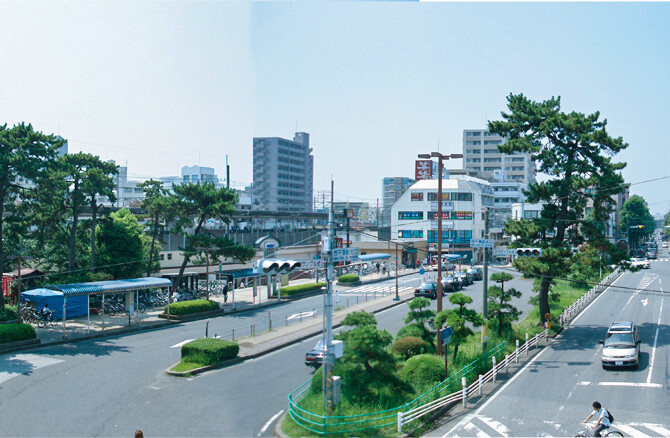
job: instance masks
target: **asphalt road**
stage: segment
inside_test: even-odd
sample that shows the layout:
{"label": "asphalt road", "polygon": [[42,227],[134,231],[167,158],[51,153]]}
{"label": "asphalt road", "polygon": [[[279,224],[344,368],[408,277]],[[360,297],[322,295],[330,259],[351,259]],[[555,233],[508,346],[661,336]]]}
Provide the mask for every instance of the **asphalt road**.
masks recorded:
{"label": "asphalt road", "polygon": [[[670,329],[670,275],[670,263],[666,255],[651,263],[652,269],[625,274],[595,300],[566,330],[519,373],[495,393],[462,418],[457,418],[429,434],[431,436],[573,436],[590,412],[591,402],[598,400],[614,414],[616,426],[627,436],[670,436],[670,397],[669,393]],[[632,320],[637,324],[641,343],[641,362],[638,370],[603,370],[601,366],[601,346],[598,341],[604,338],[609,324],[618,320]]]}
{"label": "asphalt road", "polygon": [[[313,370],[303,365],[304,354],[314,346],[316,338],[309,339],[261,357],[190,378],[177,378],[164,375],[164,371],[179,360],[181,343],[204,336],[206,321],[196,321],[173,327],[121,336],[41,348],[22,353],[0,355],[0,436],[131,436],[136,429],[142,429],[147,436],[248,436],[271,435],[277,415],[287,407],[287,395],[311,377]],[[233,328],[247,327],[265,318],[266,311],[243,314],[235,314],[209,320],[209,334],[229,332]],[[378,284],[357,288],[339,289],[339,307],[372,296],[376,291],[395,287],[395,278]],[[273,318],[282,319],[322,305],[322,297],[313,297],[272,308]],[[404,304],[377,314],[378,325],[394,334],[402,327],[408,308]],[[475,298],[474,308],[481,308],[481,281],[463,290]],[[419,275],[399,278],[400,287],[414,287],[422,280]],[[519,279],[520,285],[530,289],[530,282]],[[519,304],[528,303],[526,294]]]}

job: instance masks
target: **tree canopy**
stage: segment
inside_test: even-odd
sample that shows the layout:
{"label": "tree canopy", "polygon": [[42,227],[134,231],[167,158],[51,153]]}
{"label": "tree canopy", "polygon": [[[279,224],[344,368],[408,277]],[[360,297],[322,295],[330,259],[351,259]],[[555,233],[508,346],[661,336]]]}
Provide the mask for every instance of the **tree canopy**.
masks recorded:
{"label": "tree canopy", "polygon": [[[489,131],[507,138],[507,142],[497,147],[500,151],[506,153],[528,153],[539,171],[549,176],[549,180],[529,184],[526,194],[528,203],[543,203],[540,218],[508,221],[504,227],[505,233],[516,236],[516,246],[541,246],[544,254],[538,258],[517,258],[514,263],[516,268],[529,275],[542,278],[539,290],[540,324],[544,324],[545,314],[549,312],[549,293],[553,278],[566,278],[570,265],[571,249],[587,241],[595,243],[599,249],[609,253],[617,260],[624,257],[602,234],[601,228],[589,226],[589,222],[593,223],[607,221],[615,203],[612,196],[623,191],[626,187],[619,171],[625,167],[625,163],[613,161],[612,157],[629,146],[621,137],[615,138],[607,134],[607,120],[600,120],[599,112],[587,115],[576,112],[566,113],[562,111],[560,98],[552,98],[542,102],[535,102],[520,94],[510,94],[507,99],[509,112],[502,112],[502,120],[488,122]],[[585,216],[588,206],[593,206],[593,217],[588,221]]]}

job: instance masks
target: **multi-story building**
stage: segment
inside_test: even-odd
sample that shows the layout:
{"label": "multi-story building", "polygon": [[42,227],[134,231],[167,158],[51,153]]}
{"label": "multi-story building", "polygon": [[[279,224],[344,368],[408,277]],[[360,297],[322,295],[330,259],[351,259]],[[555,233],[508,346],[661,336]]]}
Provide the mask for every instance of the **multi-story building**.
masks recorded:
{"label": "multi-story building", "polygon": [[[114,177],[116,188],[115,187],[116,200],[113,205],[117,207],[139,207],[145,196],[142,190],[138,185],[141,181],[128,180],[128,170],[127,166],[117,166],[118,173]],[[101,197],[100,203],[112,205],[106,197]],[[110,160],[109,163],[115,164],[114,160]]]}
{"label": "multi-story building", "polygon": [[[442,181],[443,202],[442,221],[442,242],[445,250],[455,251],[469,259],[473,253],[470,247],[470,239],[484,238],[484,209],[491,209],[494,203],[493,193],[490,182],[469,176],[456,175]],[[391,228],[391,235],[394,240],[397,236],[398,242],[412,242],[427,241],[429,253],[435,252],[438,240],[438,180],[421,180],[412,185],[392,207]]]}
{"label": "multi-story building", "polygon": [[483,129],[477,130],[463,130],[463,168],[485,172],[492,177],[495,170],[504,170],[507,174],[507,181],[519,182],[528,185],[535,182],[536,174],[535,165],[532,161],[529,153],[524,153],[504,154],[498,151],[498,145],[505,143],[506,139],[498,135]]}
{"label": "multi-story building", "polygon": [[391,223],[391,211],[392,207],[412,184],[416,181],[407,177],[384,177],[382,184],[382,201],[381,226],[389,226]]}
{"label": "multi-story building", "polygon": [[297,132],[293,140],[289,140],[277,137],[261,137],[253,139],[253,209],[267,211],[312,211],[313,181],[313,161],[312,150],[309,145],[309,133]]}
{"label": "multi-story building", "polygon": [[214,169],[210,167],[203,167],[196,165],[192,166],[184,166],[181,168],[182,182],[185,183],[204,183],[208,182],[213,183],[218,186],[219,182],[218,177],[214,172]]}

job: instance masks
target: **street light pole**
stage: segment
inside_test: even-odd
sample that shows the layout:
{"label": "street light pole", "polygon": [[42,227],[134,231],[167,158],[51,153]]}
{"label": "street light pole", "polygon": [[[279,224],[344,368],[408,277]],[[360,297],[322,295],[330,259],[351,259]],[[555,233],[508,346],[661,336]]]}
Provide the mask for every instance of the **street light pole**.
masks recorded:
{"label": "street light pole", "polygon": [[[437,248],[438,256],[437,279],[437,313],[442,312],[442,238],[442,201],[443,193],[442,188],[443,166],[443,160],[453,158],[462,158],[463,154],[457,154],[445,155],[438,152],[432,152],[429,154],[418,154],[419,158],[438,158],[438,196],[438,211]],[[442,355],[442,345],[440,331],[438,327],[437,338],[437,354]]]}

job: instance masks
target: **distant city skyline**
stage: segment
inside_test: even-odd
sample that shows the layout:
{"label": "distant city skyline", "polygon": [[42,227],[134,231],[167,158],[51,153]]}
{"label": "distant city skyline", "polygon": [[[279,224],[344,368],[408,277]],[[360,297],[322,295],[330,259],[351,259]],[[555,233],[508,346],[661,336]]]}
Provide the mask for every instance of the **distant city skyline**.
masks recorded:
{"label": "distant city skyline", "polygon": [[[644,197],[654,215],[667,213],[670,201],[666,188],[670,180],[662,133],[670,97],[670,90],[662,85],[670,72],[670,35],[666,30],[670,7],[667,3],[575,3],[259,2],[51,2],[47,1],[0,2],[0,51],[3,61],[0,78],[0,124],[32,123],[36,130],[68,138],[70,152],[85,151],[128,167],[128,179],[144,179],[178,175],[182,166],[212,167],[222,179],[227,155],[231,171],[231,186],[241,189],[253,181],[253,137],[292,137],[295,132],[309,132],[314,159],[314,194],[329,190],[332,177],[337,201],[380,203],[383,177],[413,177],[416,154],[430,152],[461,153],[463,130],[486,129],[486,121],[499,119],[510,93],[522,93],[538,101],[561,95],[563,112],[600,113],[613,137],[621,136],[631,146],[616,159],[629,163],[623,173],[632,194]],[[463,168],[461,160],[452,160],[447,167]]]}

